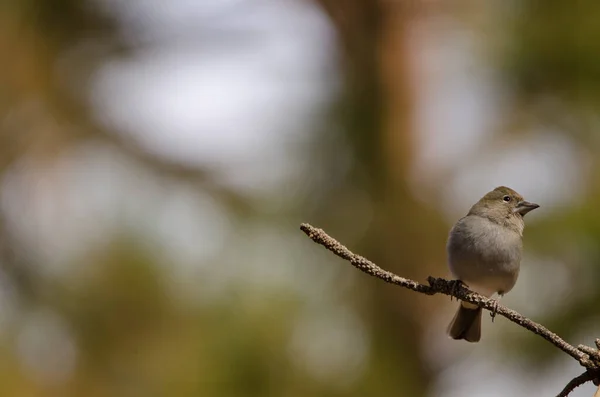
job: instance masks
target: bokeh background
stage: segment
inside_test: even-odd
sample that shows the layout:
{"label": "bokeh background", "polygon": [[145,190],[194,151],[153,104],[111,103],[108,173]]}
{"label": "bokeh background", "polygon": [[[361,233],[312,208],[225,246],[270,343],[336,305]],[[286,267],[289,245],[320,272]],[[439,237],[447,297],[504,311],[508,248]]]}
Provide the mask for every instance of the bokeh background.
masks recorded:
{"label": "bokeh background", "polygon": [[[309,241],[297,227],[309,221],[383,267],[415,280],[447,275],[444,246],[448,229],[482,194],[499,185],[508,185],[543,207],[528,216],[522,277],[504,303],[554,330],[573,344],[591,344],[600,334],[600,112],[600,4],[596,1],[250,0],[2,0],[0,10],[0,394],[4,396],[200,396],[204,397],[513,396],[554,396],[581,368],[546,342],[503,319],[485,320],[483,340],[475,345],[450,341],[444,331],[457,305],[447,298],[419,296],[368,277]],[[574,396],[592,396],[593,385],[578,388]]]}

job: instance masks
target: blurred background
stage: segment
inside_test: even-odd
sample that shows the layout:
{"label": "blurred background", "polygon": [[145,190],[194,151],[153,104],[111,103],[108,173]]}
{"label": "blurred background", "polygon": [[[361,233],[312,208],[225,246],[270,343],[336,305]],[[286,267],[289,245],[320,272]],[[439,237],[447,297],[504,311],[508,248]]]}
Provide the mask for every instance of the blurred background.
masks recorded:
{"label": "blurred background", "polygon": [[[200,396],[207,397],[278,396],[554,396],[582,368],[545,341],[499,317],[493,325],[486,316],[482,341],[475,345],[448,340],[444,331],[457,306],[446,297],[417,295],[368,277],[308,240],[297,228],[302,221],[321,227],[356,252],[401,275],[423,281],[428,275],[447,277],[445,241],[449,228],[483,194],[499,185],[508,185],[543,207],[528,216],[522,274],[516,287],[502,303],[545,325],[574,344],[591,344],[600,334],[600,210],[600,23],[600,2],[565,1],[234,0],[3,0],[0,6],[0,391],[2,396]],[[595,388],[588,383],[572,395],[591,396]]]}

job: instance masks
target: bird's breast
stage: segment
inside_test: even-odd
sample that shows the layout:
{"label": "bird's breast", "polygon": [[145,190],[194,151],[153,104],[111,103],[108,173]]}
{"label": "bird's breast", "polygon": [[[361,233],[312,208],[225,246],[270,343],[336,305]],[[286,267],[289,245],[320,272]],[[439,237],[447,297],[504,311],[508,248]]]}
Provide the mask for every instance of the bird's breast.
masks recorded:
{"label": "bird's breast", "polygon": [[476,284],[493,292],[508,292],[514,285],[518,276],[522,249],[522,243],[520,234],[511,229],[491,221],[485,218],[471,215],[463,218],[452,228],[447,245],[449,264],[450,269],[454,276],[462,280],[469,285]]}

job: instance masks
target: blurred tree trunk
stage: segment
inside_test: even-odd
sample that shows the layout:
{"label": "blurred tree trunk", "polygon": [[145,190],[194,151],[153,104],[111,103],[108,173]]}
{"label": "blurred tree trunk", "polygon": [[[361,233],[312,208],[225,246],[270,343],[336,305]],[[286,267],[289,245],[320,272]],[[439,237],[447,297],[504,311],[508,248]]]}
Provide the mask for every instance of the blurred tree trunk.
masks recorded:
{"label": "blurred tree trunk", "polygon": [[[411,117],[414,105],[414,85],[411,81],[410,68],[411,54],[408,47],[410,25],[416,17],[415,10],[393,3],[362,0],[339,2],[331,0],[317,0],[329,14],[337,30],[343,53],[347,85],[346,100],[353,111],[345,112],[353,121],[347,121],[350,140],[355,145],[356,161],[362,164],[371,179],[366,187],[373,198],[374,220],[364,241],[365,247],[361,251],[384,267],[406,276],[422,279],[442,266],[445,229],[436,211],[427,208],[414,198],[407,183],[415,133]],[[435,301],[379,283],[373,283],[371,293],[374,301],[369,308],[373,334],[374,355],[386,362],[374,364],[386,377],[393,373],[392,386],[411,396],[425,395],[434,375],[424,359],[421,349],[426,322],[430,317],[423,314]],[[439,246],[440,250],[433,252],[426,247]]]}

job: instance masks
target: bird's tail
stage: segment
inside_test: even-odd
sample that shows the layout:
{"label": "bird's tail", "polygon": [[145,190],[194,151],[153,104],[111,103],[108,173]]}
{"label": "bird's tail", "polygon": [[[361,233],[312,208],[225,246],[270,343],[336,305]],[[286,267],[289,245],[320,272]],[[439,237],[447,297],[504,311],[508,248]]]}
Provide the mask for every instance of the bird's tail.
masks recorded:
{"label": "bird's tail", "polygon": [[461,304],[453,319],[450,323],[447,331],[450,337],[457,340],[463,339],[469,342],[478,342],[481,337],[481,329],[482,309],[473,305],[461,301]]}

